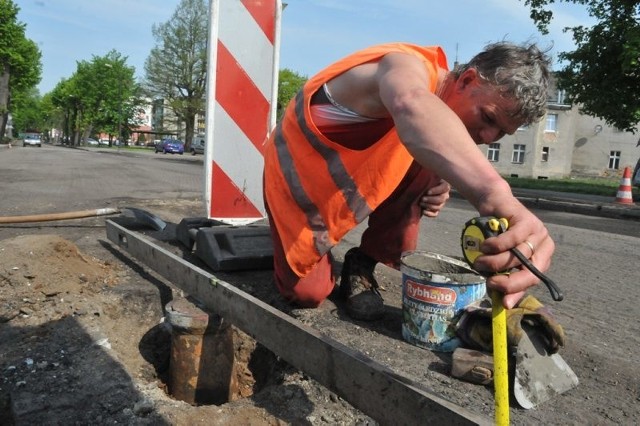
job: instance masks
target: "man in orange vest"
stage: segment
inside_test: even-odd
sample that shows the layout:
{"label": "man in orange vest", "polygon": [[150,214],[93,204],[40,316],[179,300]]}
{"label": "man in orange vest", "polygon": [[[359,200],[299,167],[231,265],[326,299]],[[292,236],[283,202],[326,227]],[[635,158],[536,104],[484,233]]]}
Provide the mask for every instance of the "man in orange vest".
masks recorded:
{"label": "man in orange vest", "polygon": [[310,78],[288,106],[282,119],[270,136],[265,151],[264,198],[274,244],[274,280],[279,292],[288,300],[302,307],[316,307],[334,291],[331,250],[350,229],[368,218],[360,246],[349,250],[345,257],[338,294],[347,300],[347,311],[353,318],[367,320],[381,317],[384,307],[373,272],[378,261],[398,269],[402,252],[416,248],[420,218],[436,216],[449,196],[449,183],[484,216],[506,217],[511,225],[508,231],[483,243],[483,253],[474,264],[477,270],[495,271],[518,267],[519,271],[489,278],[486,284],[505,293],[504,304],[510,309],[538,279],[508,252],[516,246],[542,271],[548,270],[555,246],[544,224],[514,197],[507,182],[500,176],[476,145],[493,143],[506,134],[512,134],[521,126],[541,120],[546,110],[549,58],[534,45],[519,45],[503,42],[490,45],[461,68],[449,72],[445,55],[441,48],[398,43],[374,46],[345,57]]}

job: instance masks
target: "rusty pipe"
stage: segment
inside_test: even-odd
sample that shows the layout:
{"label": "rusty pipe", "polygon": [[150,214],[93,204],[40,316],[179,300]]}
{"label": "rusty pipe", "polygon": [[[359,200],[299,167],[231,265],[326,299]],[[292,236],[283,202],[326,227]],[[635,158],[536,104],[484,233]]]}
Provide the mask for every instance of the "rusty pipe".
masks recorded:
{"label": "rusty pipe", "polygon": [[222,404],[229,402],[238,389],[238,383],[236,378],[232,330],[229,324],[216,315],[207,313],[185,299],[179,298],[167,303],[165,320],[170,324],[172,330],[170,364],[169,393],[175,398],[193,405]]}

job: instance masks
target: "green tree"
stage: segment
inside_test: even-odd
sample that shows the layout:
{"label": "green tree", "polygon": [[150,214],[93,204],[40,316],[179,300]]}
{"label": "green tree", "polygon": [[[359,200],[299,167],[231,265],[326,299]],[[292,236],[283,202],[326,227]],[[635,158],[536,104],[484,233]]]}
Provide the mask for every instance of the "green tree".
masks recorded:
{"label": "green tree", "polygon": [[62,79],[56,86],[52,92],[52,101],[53,105],[59,108],[63,116],[63,136],[66,143],[76,144],[78,139],[78,128],[77,124],[80,108],[75,81],[73,77],[66,79]]}
{"label": "green tree", "polygon": [[207,64],[206,56],[208,33],[208,2],[203,0],[181,0],[172,17],[165,24],[153,25],[152,32],[157,44],[151,51],[145,62],[145,75],[144,88],[153,99],[163,99],[165,107],[171,110],[179,123],[185,123],[185,149],[188,150],[194,134],[195,120],[196,114],[204,114]]}
{"label": "green tree", "polygon": [[39,130],[44,132],[46,126],[42,118],[40,105],[41,101],[38,90],[34,87],[27,91],[19,91],[12,96],[12,117],[14,134],[26,132],[28,130]]}
{"label": "green tree", "polygon": [[301,75],[289,69],[286,68],[279,71],[278,95],[277,104],[277,114],[278,120],[281,118],[284,111],[289,102],[303,86],[307,80],[307,77]]}
{"label": "green tree", "polygon": [[118,52],[113,50],[104,56],[93,56],[91,61],[79,61],[75,72],[70,78],[62,80],[45,98],[47,102],[42,104],[41,113],[50,126],[63,129],[63,136],[73,145],[78,145],[91,135],[102,132],[124,141],[131,132],[131,128],[140,124],[136,120],[136,112],[141,102],[139,95],[139,87],[134,78],[135,69],[125,63],[127,59]]}
{"label": "green tree", "polygon": [[[593,27],[577,26],[564,29],[571,32],[577,47],[574,52],[561,52],[558,57],[567,63],[559,73],[559,87],[565,89],[570,100],[578,104],[583,113],[599,117],[619,129],[635,133],[640,119],[640,0],[558,0],[566,2],[585,5],[590,15],[598,20]],[[548,33],[548,25],[553,17],[553,12],[546,8],[556,0],[524,0],[525,4],[530,7],[530,15],[542,33]]]}
{"label": "green tree", "polygon": [[[40,120],[43,132],[54,129],[59,129],[63,128],[64,122],[64,116],[61,108],[54,106],[52,92],[49,92],[40,98],[39,107]],[[51,135],[48,131],[46,135]]]}
{"label": "green tree", "polygon": [[40,82],[41,74],[41,53],[34,42],[25,37],[25,25],[17,21],[17,16],[19,9],[11,0],[0,0],[0,136],[4,135],[11,106],[12,93],[26,93]]}
{"label": "green tree", "polygon": [[73,77],[74,83],[74,96],[80,100],[78,105],[80,109],[78,119],[77,126],[81,133],[80,137],[85,141],[87,137],[96,132],[105,132],[111,135],[115,135],[117,139],[123,142],[127,140],[133,126],[138,125],[135,121],[135,110],[140,103],[139,94],[139,87],[134,78],[135,68],[126,64],[127,57],[123,57],[119,52],[112,50],[105,57],[93,56],[92,61],[84,61],[78,62],[77,70]]}

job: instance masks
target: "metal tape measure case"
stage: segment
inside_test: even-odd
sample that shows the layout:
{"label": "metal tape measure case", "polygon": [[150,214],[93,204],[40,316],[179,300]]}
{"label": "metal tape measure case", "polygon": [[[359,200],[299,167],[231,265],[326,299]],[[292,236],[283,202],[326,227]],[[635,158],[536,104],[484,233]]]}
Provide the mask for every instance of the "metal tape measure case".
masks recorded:
{"label": "metal tape measure case", "polygon": [[466,261],[472,266],[477,257],[481,255],[480,246],[486,239],[497,235],[508,227],[508,223],[506,219],[499,219],[489,216],[473,218],[465,223],[461,238],[461,244],[463,255]]}

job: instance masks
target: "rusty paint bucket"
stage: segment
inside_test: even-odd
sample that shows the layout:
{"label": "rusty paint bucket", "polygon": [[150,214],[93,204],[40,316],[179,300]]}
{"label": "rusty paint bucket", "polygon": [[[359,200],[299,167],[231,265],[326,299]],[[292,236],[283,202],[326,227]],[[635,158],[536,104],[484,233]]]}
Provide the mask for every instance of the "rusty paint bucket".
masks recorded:
{"label": "rusty paint bucket", "polygon": [[486,293],[485,279],[470,268],[465,261],[438,254],[421,251],[410,251],[403,254],[401,260],[402,284],[402,335],[406,341],[417,346],[436,351],[451,352],[461,344],[460,340],[456,337],[455,323],[466,307],[484,297]]}

